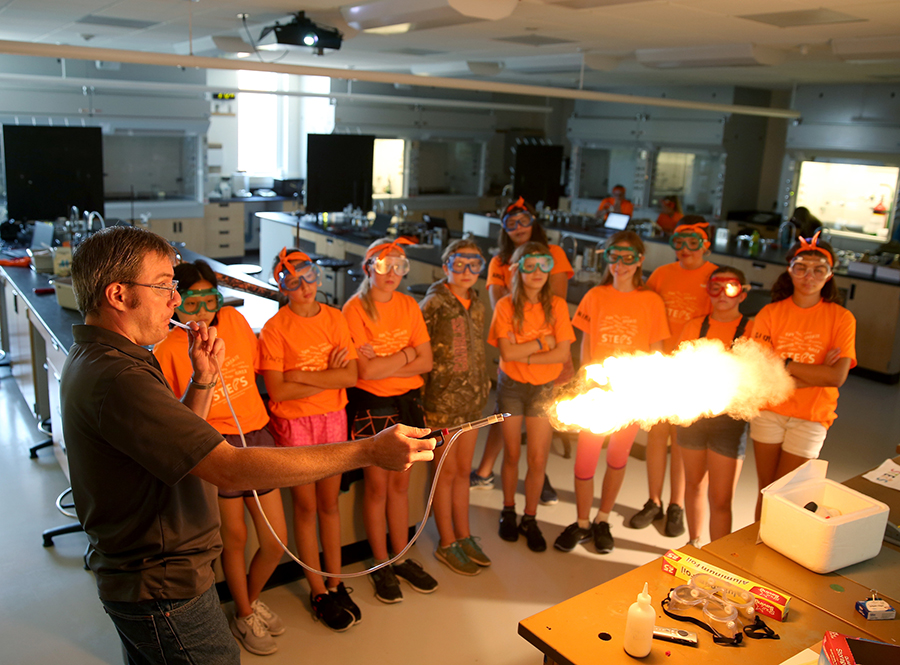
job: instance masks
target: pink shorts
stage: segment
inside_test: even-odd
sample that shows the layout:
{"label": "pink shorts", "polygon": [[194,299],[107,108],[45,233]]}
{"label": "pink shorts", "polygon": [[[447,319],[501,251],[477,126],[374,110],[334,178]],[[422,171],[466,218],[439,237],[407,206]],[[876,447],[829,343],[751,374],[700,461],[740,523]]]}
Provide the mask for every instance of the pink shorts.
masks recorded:
{"label": "pink shorts", "polygon": [[276,445],[282,447],[295,447],[347,441],[347,416],[344,410],[318,414],[292,419],[284,419],[272,415],[269,427],[275,439]]}

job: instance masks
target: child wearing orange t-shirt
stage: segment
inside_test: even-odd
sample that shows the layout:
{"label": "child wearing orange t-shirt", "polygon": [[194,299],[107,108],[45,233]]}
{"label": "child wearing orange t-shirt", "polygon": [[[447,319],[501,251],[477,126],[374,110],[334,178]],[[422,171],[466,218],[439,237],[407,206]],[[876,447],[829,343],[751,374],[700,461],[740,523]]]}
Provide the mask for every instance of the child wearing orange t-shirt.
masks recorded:
{"label": "child wearing orange t-shirt", "polygon": [[[355,384],[357,377],[357,360],[347,324],[340,311],[316,301],[321,276],[318,267],[304,252],[284,248],[276,258],[273,272],[281,292],[289,301],[265,325],[260,335],[260,369],[268,391],[273,433],[279,446],[292,447],[340,442],[347,439],[346,388]],[[341,567],[340,518],[338,503],[341,476],[335,475],[310,484],[291,487],[295,537],[301,561],[320,570],[319,543],[320,539],[325,572],[339,574]],[[311,608],[315,616],[331,629],[339,632],[348,629],[360,619],[361,613],[341,581],[304,570],[310,589]]]}
{"label": "child wearing orange t-shirt", "polygon": [[[688,426],[678,428],[677,444],[681,450],[685,474],[685,505],[690,543],[699,547],[699,539],[705,516],[704,482],[708,481],[709,523],[710,540],[715,540],[731,533],[734,489],[742,467],[746,443],[744,436],[746,422],[723,414],[709,418],[702,418]],[[740,270],[721,266],[711,273],[707,287],[713,310],[709,315],[692,319],[682,330],[679,342],[704,338],[718,339],[729,349],[737,338],[750,338],[754,322],[740,313],[739,306],[746,298],[748,286],[744,275]]]}
{"label": "child wearing orange t-shirt", "polygon": [[682,219],[684,217],[679,200],[677,196],[666,196],[661,199],[660,203],[662,210],[658,216],[656,223],[665,234],[671,234]]}
{"label": "child wearing orange t-shirt", "polygon": [[[496,308],[498,301],[510,293],[512,280],[511,258],[515,250],[527,242],[536,242],[548,247],[554,264],[549,277],[550,288],[553,295],[566,301],[568,282],[575,274],[568,257],[560,246],[549,243],[545,231],[536,217],[533,206],[520,197],[505,208],[501,217],[501,229],[498,239],[498,252],[489,263],[486,285],[492,308]],[[503,447],[503,440],[499,425],[490,427],[480,464],[470,475],[470,486],[477,489],[490,489],[493,485],[495,463]],[[542,494],[542,503],[557,503],[557,496],[546,477]],[[559,377],[566,380],[574,373],[570,359]]]}
{"label": "child wearing orange t-shirt", "polygon": [[[573,319],[573,325],[584,332],[581,356],[583,365],[599,363],[609,357],[627,353],[662,351],[663,342],[669,335],[664,303],[658,294],[644,288],[641,270],[645,249],[640,237],[632,231],[621,231],[608,240],[604,255],[606,266],[601,284],[590,290],[581,301]],[[610,532],[609,517],[624,479],[627,460],[639,426],[634,424],[609,434],[595,434],[586,431],[579,433],[574,472],[577,521],[566,528],[554,542],[555,549],[570,552],[581,542],[592,539],[597,553],[606,554],[614,548],[614,540]],[[589,521],[594,492],[594,475],[604,441],[608,441],[607,466],[603,481],[599,510],[593,522]]]}
{"label": "child wearing orange t-shirt", "polygon": [[[548,276],[553,268],[553,258],[545,245],[529,242],[519,247],[512,256],[513,273],[512,292],[497,303],[487,341],[500,349],[500,368],[497,391],[497,407],[499,412],[512,414],[502,422],[504,453],[502,467],[503,509],[501,513],[499,533],[504,540],[515,542],[520,534],[525,535],[530,550],[538,552],[546,550],[546,543],[535,519],[542,488],[552,432],[546,409],[554,381],[561,374],[565,360],[570,358],[569,347],[575,337],[569,319],[566,301],[551,294]],[[521,523],[516,525],[515,495],[521,446],[521,433],[523,417],[528,435],[528,467],[525,482],[525,508]]]}
{"label": "child wearing orange t-shirt", "polygon": [[[833,278],[834,252],[829,244],[820,240],[817,233],[810,239],[800,238],[787,253],[788,269],[776,280],[772,290],[772,303],[761,310],[755,320],[753,339],[771,348],[782,358],[797,387],[791,398],[762,412],[751,421],[750,432],[756,458],[759,489],[763,488],[807,461],[818,457],[828,429],[835,419],[839,387],[843,385],[851,368],[856,365],[855,343],[856,321],[853,315],[841,305],[842,299]],[[761,495],[756,506],[756,518],[760,517]]]}
{"label": "child wearing orange t-shirt", "polygon": [[[249,652],[263,655],[276,652],[277,647],[271,636],[284,633],[284,624],[259,598],[264,586],[280,561],[283,553],[280,543],[272,536],[261,515],[251,492],[218,491],[223,548],[221,558],[225,580],[235,604],[235,614],[231,620],[231,630]],[[221,371],[248,447],[275,447],[275,442],[268,428],[269,418],[256,385],[257,339],[245,318],[234,307],[223,307],[223,297],[218,290],[216,275],[205,261],[175,265],[174,274],[182,301],[174,312],[182,323],[203,322],[217,328],[218,336],[226,342],[227,350]],[[175,327],[154,349],[154,354],[175,395],[184,395],[191,381],[193,371],[189,356],[189,334],[183,329]],[[239,430],[228,406],[222,385],[210,386],[214,393],[207,420],[233,446],[242,447]],[[282,541],[286,538],[286,525],[280,491],[258,490],[259,502]],[[260,548],[251,559],[248,572],[245,556],[246,539],[245,506],[251,514]]]}
{"label": "child wearing orange t-shirt", "polygon": [[[711,307],[706,285],[709,275],[717,267],[705,259],[710,250],[709,226],[701,216],[690,215],[683,218],[670,239],[670,244],[676,252],[678,261],[658,267],[647,280],[647,286],[661,296],[666,305],[668,323],[671,336],[664,343],[664,352],[669,353],[675,349],[684,325],[693,318],[708,314]],[[642,509],[629,520],[631,528],[645,528],[657,519],[666,518],[664,533],[673,538],[684,533],[683,507],[684,503],[684,473],[680,450],[677,446],[677,427],[667,422],[662,422],[652,427],[648,433],[646,454],[649,498]],[[672,458],[670,472],[670,502],[667,511],[663,511],[661,497],[666,473],[667,445],[670,437]]]}
{"label": "child wearing orange t-shirt", "polygon": [[[367,250],[361,266],[365,276],[357,292],[343,307],[359,357],[359,378],[355,387],[348,390],[348,412],[351,437],[355,439],[371,436],[396,423],[417,426],[425,426],[425,415],[421,394],[424,374],[432,370],[432,354],[428,332],[421,311],[412,297],[396,291],[403,277],[409,272],[409,263],[402,245],[413,243],[399,236],[394,242],[387,238],[374,241]],[[365,486],[363,514],[367,535],[376,563],[388,560],[388,532],[394,553],[400,553],[408,544],[410,471],[394,472],[367,466],[364,470]],[[371,574],[376,598],[385,603],[400,602],[403,598],[397,577],[406,580],[417,592],[432,593],[439,585],[415,560],[407,559],[402,562],[381,568]]]}

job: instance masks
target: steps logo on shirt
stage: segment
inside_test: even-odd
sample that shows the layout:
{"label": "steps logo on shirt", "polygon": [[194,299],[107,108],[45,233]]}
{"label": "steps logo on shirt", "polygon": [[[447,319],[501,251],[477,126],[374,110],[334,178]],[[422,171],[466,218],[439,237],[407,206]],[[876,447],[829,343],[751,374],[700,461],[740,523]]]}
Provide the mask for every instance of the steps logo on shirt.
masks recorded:
{"label": "steps logo on shirt", "polygon": [[322,371],[328,369],[328,364],[329,356],[333,348],[332,344],[328,342],[322,342],[317,345],[309,346],[298,353],[296,364],[296,368],[305,371]]}
{"label": "steps logo on shirt", "polygon": [[387,331],[381,331],[377,333],[371,341],[372,348],[377,356],[382,357],[393,355],[409,345],[411,334],[408,329],[394,329]]}
{"label": "steps logo on shirt", "polygon": [[825,351],[825,343],[820,332],[802,331],[790,331],[782,334],[778,341],[777,352],[784,358],[791,357],[795,362],[813,364],[819,362]]}
{"label": "steps logo on shirt", "polygon": [[633,346],[633,341],[638,331],[638,322],[636,318],[626,315],[615,314],[604,317],[599,327],[599,343],[608,344],[619,346]]}
{"label": "steps logo on shirt", "polygon": [[[252,368],[238,356],[227,356],[221,368],[223,378],[229,394],[233,401],[237,399],[252,386],[256,387],[254,372]],[[221,385],[217,385],[213,397],[213,406],[226,399]]]}
{"label": "steps logo on shirt", "polygon": [[665,294],[664,299],[668,318],[671,320],[686,322],[697,316],[698,306],[698,298],[693,294],[674,291]]}

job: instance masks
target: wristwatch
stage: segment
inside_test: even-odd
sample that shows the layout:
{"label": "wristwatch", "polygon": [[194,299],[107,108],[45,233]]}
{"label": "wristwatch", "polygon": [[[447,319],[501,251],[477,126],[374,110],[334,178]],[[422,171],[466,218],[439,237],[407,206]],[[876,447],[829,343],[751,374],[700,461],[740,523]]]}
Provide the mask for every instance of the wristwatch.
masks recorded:
{"label": "wristwatch", "polygon": [[192,376],[190,383],[198,389],[203,390],[209,390],[215,387],[218,381],[218,377],[214,378],[214,380],[208,383],[198,383]]}

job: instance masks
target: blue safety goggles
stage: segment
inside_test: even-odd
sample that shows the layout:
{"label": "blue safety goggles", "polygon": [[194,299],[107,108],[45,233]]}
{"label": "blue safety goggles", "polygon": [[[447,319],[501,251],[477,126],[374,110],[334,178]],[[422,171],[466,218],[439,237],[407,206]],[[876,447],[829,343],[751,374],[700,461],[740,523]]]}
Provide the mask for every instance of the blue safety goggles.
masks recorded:
{"label": "blue safety goggles", "polygon": [[301,261],[299,262],[290,264],[293,269],[282,269],[278,274],[278,282],[280,289],[286,292],[290,292],[298,290],[302,283],[321,285],[321,271],[318,265],[310,261]]}
{"label": "blue safety goggles", "polygon": [[507,233],[515,230],[519,227],[527,228],[532,226],[534,222],[534,218],[527,210],[521,209],[516,209],[501,218],[501,223],[503,228]]}
{"label": "blue safety goggles", "polygon": [[446,264],[449,270],[456,274],[463,274],[467,271],[475,275],[479,275],[485,266],[485,260],[481,254],[477,253],[454,253],[448,257]]}

